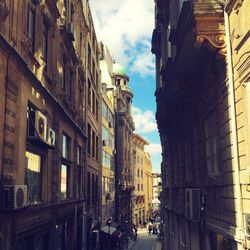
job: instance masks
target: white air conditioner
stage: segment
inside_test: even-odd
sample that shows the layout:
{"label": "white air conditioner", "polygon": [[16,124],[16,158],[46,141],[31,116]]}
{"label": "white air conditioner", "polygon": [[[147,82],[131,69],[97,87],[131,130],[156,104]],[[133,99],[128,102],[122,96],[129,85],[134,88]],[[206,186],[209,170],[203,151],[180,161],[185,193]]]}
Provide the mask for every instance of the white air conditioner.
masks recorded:
{"label": "white air conditioner", "polygon": [[47,118],[44,114],[37,110],[32,110],[29,112],[28,131],[28,135],[29,139],[38,139],[46,142],[47,138]]}
{"label": "white air conditioner", "polygon": [[27,190],[27,186],[25,185],[6,185],[4,186],[3,187],[3,209],[6,210],[19,209],[28,206]]}
{"label": "white air conditioner", "polygon": [[116,153],[116,149],[113,149],[113,155],[117,154]]}
{"label": "white air conditioner", "polygon": [[74,30],[74,26],[72,22],[68,22],[70,23],[66,23],[66,31],[68,35],[69,35],[71,40],[75,40]]}
{"label": "white air conditioner", "polygon": [[112,128],[113,127],[111,122],[108,123],[109,128]]}
{"label": "white air conditioner", "polygon": [[103,146],[106,146],[107,145],[107,141],[105,140],[103,140]]}
{"label": "white air conditioner", "polygon": [[47,128],[47,141],[46,139],[47,144],[52,145],[50,146],[55,146],[55,132],[52,128],[48,127]]}
{"label": "white air conditioner", "polygon": [[201,207],[200,198],[200,189],[196,188],[185,189],[185,215],[187,219],[194,221],[199,221],[200,219],[200,211]]}

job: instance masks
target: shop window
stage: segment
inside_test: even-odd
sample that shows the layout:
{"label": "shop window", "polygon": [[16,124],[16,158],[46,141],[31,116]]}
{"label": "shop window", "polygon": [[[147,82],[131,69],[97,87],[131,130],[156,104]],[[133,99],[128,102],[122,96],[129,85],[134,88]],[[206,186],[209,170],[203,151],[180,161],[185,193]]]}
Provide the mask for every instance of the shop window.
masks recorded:
{"label": "shop window", "polygon": [[33,249],[40,250],[47,250],[49,249],[48,242],[49,242],[48,239],[49,236],[47,231],[41,231],[34,233],[34,234],[22,237],[19,237],[15,243],[14,250],[35,250]]}
{"label": "shop window", "polygon": [[26,156],[26,161],[27,163],[25,173],[25,184],[27,185],[29,200],[31,202],[37,203],[37,202],[41,201],[42,185],[42,159],[41,155],[28,151],[27,150],[25,154]]}
{"label": "shop window", "polygon": [[56,250],[71,250],[71,230],[69,221],[65,221],[61,223],[58,223],[56,226],[55,234],[56,232],[55,238]]}

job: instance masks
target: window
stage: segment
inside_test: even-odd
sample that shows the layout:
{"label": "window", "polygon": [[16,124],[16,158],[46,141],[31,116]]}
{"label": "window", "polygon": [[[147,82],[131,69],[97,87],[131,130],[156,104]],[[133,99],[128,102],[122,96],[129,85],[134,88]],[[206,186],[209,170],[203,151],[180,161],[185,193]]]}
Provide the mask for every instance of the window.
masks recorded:
{"label": "window", "polygon": [[91,127],[89,123],[88,125],[88,153],[90,156],[91,152]]}
{"label": "window", "polygon": [[74,7],[72,2],[71,5],[71,9],[70,18],[70,22],[72,22],[73,24],[74,18]]}
{"label": "window", "polygon": [[69,160],[70,158],[69,152],[70,148],[70,138],[65,134],[63,134],[62,147],[62,157]]}
{"label": "window", "polygon": [[62,60],[62,73],[61,86],[62,90],[64,90],[65,92],[66,80],[66,62],[64,58]]}
{"label": "window", "polygon": [[107,152],[103,150],[102,157],[102,165],[107,168],[112,169],[110,170],[114,171],[114,161],[112,156],[107,153]]}
{"label": "window", "polygon": [[138,184],[138,191],[140,191],[140,184]]}
{"label": "window", "polygon": [[116,82],[117,85],[120,86],[120,79],[117,79]]}
{"label": "window", "polygon": [[81,154],[81,146],[78,145],[77,148],[77,165],[80,166],[82,165]]}
{"label": "window", "polygon": [[83,55],[82,54],[82,50],[83,40],[83,36],[81,32],[80,33],[80,44],[79,45],[80,49],[79,47],[80,53],[80,57],[82,60]]}
{"label": "window", "polygon": [[98,176],[96,176],[95,185],[95,203],[97,203],[98,199]]}
{"label": "window", "polygon": [[186,180],[189,181],[191,180],[192,176],[192,145],[191,138],[188,138],[185,142],[185,170]]}
{"label": "window", "polygon": [[89,43],[88,45],[88,65],[90,71],[91,69],[91,51]]}
{"label": "window", "polygon": [[143,179],[143,170],[141,170],[141,176]]}
{"label": "window", "polygon": [[141,184],[141,191],[143,191],[143,184]]}
{"label": "window", "polygon": [[90,174],[88,171],[87,178],[87,204],[90,204],[90,190],[91,192],[90,188],[91,184],[90,181],[91,183]]}
{"label": "window", "polygon": [[26,151],[26,156],[27,166],[25,172],[25,183],[27,186],[29,198],[29,201],[32,202],[37,203],[35,202],[41,201],[42,185],[42,173],[41,169],[42,165],[42,159],[40,155],[32,152]]}
{"label": "window", "polygon": [[98,155],[99,150],[98,149],[99,143],[99,139],[96,135],[96,160],[98,160],[99,154]]}
{"label": "window", "polygon": [[48,61],[47,59],[48,57],[48,28],[45,22],[46,21],[43,21],[42,34],[42,57],[46,65],[47,65]]}
{"label": "window", "polygon": [[82,172],[83,174],[82,168],[78,167],[77,168],[77,197],[80,197],[82,194]]}
{"label": "window", "polygon": [[70,228],[70,224],[69,221],[65,221],[61,223],[58,223],[56,226],[55,234],[56,250],[70,250],[71,248],[71,236],[72,228]]}
{"label": "window", "polygon": [[95,94],[93,89],[92,92],[92,112],[95,116],[96,109],[95,108]]}
{"label": "window", "polygon": [[27,32],[29,39],[30,37],[31,44],[30,51],[33,52],[34,52],[35,35],[35,10],[29,3],[28,8],[27,25]]}
{"label": "window", "polygon": [[74,79],[74,74],[72,70],[70,70],[69,79],[69,100],[72,101],[73,95],[74,81],[73,83]]}
{"label": "window", "polygon": [[49,249],[48,242],[48,236],[49,238],[48,231],[50,230],[46,229],[45,230],[39,231],[30,235],[29,235],[22,237],[18,237],[17,241],[15,243],[15,250],[29,250],[34,249],[45,250]]}
{"label": "window", "polygon": [[96,111],[95,114],[97,122],[98,120],[98,108],[99,104],[97,98],[96,100],[96,106],[95,104]]}
{"label": "window", "polygon": [[91,191],[92,197],[92,204],[96,203],[95,202],[95,177],[93,173],[92,176],[92,193]]}
{"label": "window", "polygon": [[140,172],[138,168],[137,173],[138,178],[140,176]]}
{"label": "window", "polygon": [[89,79],[88,80],[88,101],[87,99],[88,103],[88,106],[91,107],[91,83]]}
{"label": "window", "polygon": [[61,199],[66,199],[68,195],[68,171],[69,167],[67,165],[63,164],[61,164],[61,189],[60,187],[61,195]]}
{"label": "window", "polygon": [[218,148],[217,135],[217,131],[216,114],[214,113],[210,115],[205,122],[205,126],[206,146],[206,156],[207,170],[209,175],[212,176],[217,175],[218,173]]}
{"label": "window", "polygon": [[105,140],[106,141],[106,145],[113,149],[114,147],[114,138],[112,134],[105,128],[107,127],[102,126],[102,140]]}
{"label": "window", "polygon": [[94,140],[96,140],[94,131],[92,131],[92,157],[95,158],[95,148],[96,150],[95,145],[96,141]]}

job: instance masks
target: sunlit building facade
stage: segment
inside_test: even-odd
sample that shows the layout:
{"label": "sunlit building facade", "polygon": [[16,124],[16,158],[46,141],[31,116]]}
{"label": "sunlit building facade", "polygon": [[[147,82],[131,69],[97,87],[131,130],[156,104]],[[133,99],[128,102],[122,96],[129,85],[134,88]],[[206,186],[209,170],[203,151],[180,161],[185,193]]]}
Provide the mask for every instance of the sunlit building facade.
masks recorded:
{"label": "sunlit building facade", "polygon": [[[1,1],[0,8],[0,147],[1,154],[0,161],[1,189],[0,234],[0,248],[5,250],[16,249],[60,249],[64,247],[68,249],[90,249],[90,239],[86,242],[94,220],[99,217],[98,191],[100,158],[98,156],[100,142],[99,113],[100,88],[99,81],[99,54],[90,11],[88,1]],[[90,131],[87,124],[91,126]]]}
{"label": "sunlit building facade", "polygon": [[148,142],[138,134],[133,134],[134,154],[134,171],[133,169],[134,177],[134,182],[133,203],[133,224],[135,224],[138,228],[139,224],[141,226],[146,222],[147,210],[146,212],[145,199],[146,192],[145,181],[146,176],[145,173],[145,169],[146,165],[145,158],[145,153],[144,149],[145,145],[148,145]]}
{"label": "sunlit building facade", "polygon": [[106,225],[108,219],[112,220],[115,216],[115,152],[115,111],[115,91],[113,71],[113,60],[107,47],[101,43],[99,44],[100,56],[101,82],[102,86],[102,225]]}
{"label": "sunlit building facade", "polygon": [[186,1],[167,1],[155,0],[155,26],[152,39],[152,51],[156,56],[156,92],[157,112],[156,117],[163,151],[162,172],[162,188],[164,241],[163,248],[172,250],[176,249],[209,250],[219,249],[226,250],[250,249],[249,233],[249,194],[248,190],[249,182],[249,120],[249,54],[249,30],[250,24],[248,16],[250,5],[249,1],[228,0]]}
{"label": "sunlit building facade", "polygon": [[146,222],[148,222],[152,215],[152,209],[153,191],[153,182],[152,167],[151,158],[149,153],[145,152],[144,153],[144,166],[145,177],[143,178],[144,182],[145,192],[145,214]]}
{"label": "sunlit building facade", "polygon": [[120,229],[128,234],[130,232],[132,225],[132,193],[134,188],[133,181],[133,138],[134,124],[132,116],[132,102],[133,94],[129,86],[129,78],[124,67],[114,62],[113,69],[115,79],[116,95],[115,135],[116,154],[115,161],[115,181],[116,179],[115,187],[116,191],[115,195],[116,203],[116,208],[115,212],[116,216],[115,220],[120,224]]}

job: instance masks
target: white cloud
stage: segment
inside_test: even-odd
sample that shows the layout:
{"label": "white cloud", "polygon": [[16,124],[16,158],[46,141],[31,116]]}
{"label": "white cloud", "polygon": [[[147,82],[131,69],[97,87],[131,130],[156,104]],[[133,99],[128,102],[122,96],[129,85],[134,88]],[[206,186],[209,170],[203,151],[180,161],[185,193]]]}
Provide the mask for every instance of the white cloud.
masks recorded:
{"label": "white cloud", "polygon": [[101,40],[107,45],[117,62],[143,75],[149,75],[154,73],[154,56],[150,53],[151,41],[151,36],[154,24],[154,1],[150,0],[126,0],[122,1],[116,0],[90,0],[96,33],[99,41]]}
{"label": "white cloud", "polygon": [[162,148],[160,144],[150,144],[146,146],[145,147],[145,151],[149,153],[151,156],[154,155],[158,155],[162,153]]}
{"label": "white cloud", "polygon": [[133,118],[135,125],[135,132],[141,134],[149,133],[152,132],[157,131],[157,126],[154,113],[150,110],[148,110],[144,111],[137,107],[133,107]]}

